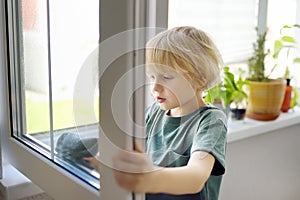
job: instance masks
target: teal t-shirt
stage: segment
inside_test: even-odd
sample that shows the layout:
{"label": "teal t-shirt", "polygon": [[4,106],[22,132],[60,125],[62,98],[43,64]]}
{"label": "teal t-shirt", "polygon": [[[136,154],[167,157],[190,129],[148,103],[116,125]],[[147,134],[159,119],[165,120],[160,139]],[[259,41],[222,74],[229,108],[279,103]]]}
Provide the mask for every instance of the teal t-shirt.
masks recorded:
{"label": "teal t-shirt", "polygon": [[155,103],[147,109],[146,116],[147,139],[146,144],[146,149],[147,153],[153,161],[154,165],[164,167],[177,167],[187,165],[190,155],[195,151],[204,151],[212,154],[215,158],[215,163],[211,174],[201,192],[194,194],[181,195],[159,194],[146,194],[146,199],[149,200],[195,200],[216,200],[218,199],[222,176],[225,172],[225,156],[227,140],[227,120],[225,115],[222,111],[215,107],[210,105],[205,106],[194,112],[182,117],[171,117],[167,115],[167,111],[161,110],[158,104]]}

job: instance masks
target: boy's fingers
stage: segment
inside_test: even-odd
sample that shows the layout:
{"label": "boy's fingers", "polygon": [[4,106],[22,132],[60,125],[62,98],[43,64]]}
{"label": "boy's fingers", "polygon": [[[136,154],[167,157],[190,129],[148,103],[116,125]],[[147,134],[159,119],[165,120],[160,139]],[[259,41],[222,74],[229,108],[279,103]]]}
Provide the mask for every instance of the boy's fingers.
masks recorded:
{"label": "boy's fingers", "polygon": [[139,152],[140,153],[145,153],[145,152],[142,148],[137,141],[138,140],[134,140],[134,147],[135,151]]}

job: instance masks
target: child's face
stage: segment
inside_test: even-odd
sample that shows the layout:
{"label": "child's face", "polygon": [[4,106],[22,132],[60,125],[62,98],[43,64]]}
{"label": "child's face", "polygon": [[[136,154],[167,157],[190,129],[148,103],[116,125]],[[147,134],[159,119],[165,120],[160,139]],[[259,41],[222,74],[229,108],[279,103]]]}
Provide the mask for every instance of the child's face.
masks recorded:
{"label": "child's face", "polygon": [[188,81],[184,78],[185,77],[170,67],[164,66],[159,67],[155,67],[152,65],[148,65],[146,68],[146,73],[150,80],[151,84],[151,93],[155,100],[160,105],[161,109],[166,110],[170,110],[169,115],[174,116],[182,116],[190,113],[194,111],[194,107],[197,102],[196,92]]}

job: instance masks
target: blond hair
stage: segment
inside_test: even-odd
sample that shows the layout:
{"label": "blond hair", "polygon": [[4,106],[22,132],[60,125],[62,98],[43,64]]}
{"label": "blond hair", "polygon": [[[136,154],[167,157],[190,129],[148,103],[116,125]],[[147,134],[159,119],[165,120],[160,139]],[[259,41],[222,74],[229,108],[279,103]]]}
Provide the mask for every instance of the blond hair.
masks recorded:
{"label": "blond hair", "polygon": [[190,82],[194,89],[202,91],[215,86],[220,82],[220,73],[223,63],[221,56],[217,48],[211,39],[207,35],[206,33],[193,27],[186,26],[184,27],[177,27],[160,33],[148,41],[146,48],[146,64],[165,65],[171,67],[180,73]]}

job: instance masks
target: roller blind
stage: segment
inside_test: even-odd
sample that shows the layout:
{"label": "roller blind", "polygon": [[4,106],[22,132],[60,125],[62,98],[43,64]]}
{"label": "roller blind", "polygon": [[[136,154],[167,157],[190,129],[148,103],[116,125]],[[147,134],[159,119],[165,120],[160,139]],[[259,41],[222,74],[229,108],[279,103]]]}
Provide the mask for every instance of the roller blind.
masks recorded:
{"label": "roller blind", "polygon": [[226,64],[238,62],[247,60],[251,56],[252,50],[252,44],[256,38],[256,33],[255,28],[257,25],[257,4],[256,0],[183,0],[169,0],[169,5],[168,28],[183,25],[190,25],[202,29],[210,35],[218,47]]}

